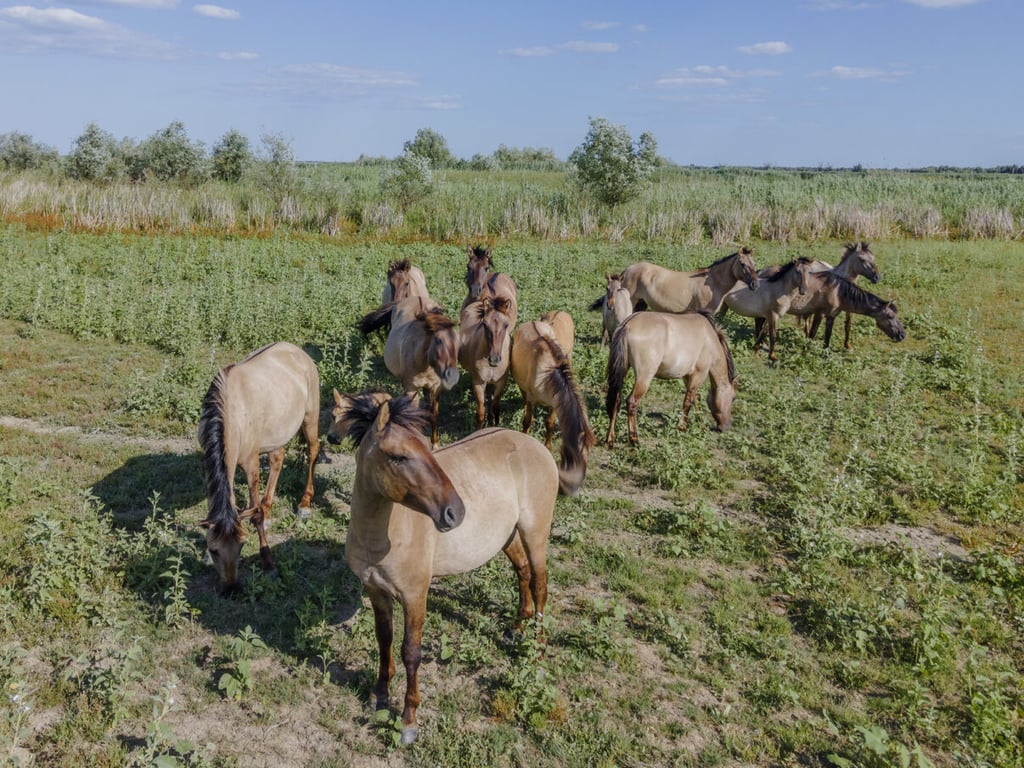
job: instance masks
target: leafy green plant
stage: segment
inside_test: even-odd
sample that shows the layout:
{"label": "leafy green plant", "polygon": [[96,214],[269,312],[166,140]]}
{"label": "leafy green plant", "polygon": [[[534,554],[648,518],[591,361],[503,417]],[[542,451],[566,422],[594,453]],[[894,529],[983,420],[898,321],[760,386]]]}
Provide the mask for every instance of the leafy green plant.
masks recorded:
{"label": "leafy green plant", "polygon": [[221,675],[218,682],[218,689],[222,691],[227,698],[239,701],[252,690],[254,682],[251,674],[252,656],[255,651],[267,649],[267,645],[248,625],[231,640],[229,648],[229,655],[225,663],[226,670]]}

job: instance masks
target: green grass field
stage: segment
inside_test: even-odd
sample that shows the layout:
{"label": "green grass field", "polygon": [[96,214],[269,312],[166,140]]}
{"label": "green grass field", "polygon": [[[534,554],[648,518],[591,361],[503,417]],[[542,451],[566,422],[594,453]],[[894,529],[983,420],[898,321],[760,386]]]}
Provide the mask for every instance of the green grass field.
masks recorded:
{"label": "green grass field", "polygon": [[[774,367],[752,350],[750,320],[725,319],[740,378],[731,432],[716,434],[702,398],[685,433],[674,430],[683,395],[679,382],[656,382],[642,406],[639,449],[596,447],[581,495],[557,501],[545,650],[510,633],[517,601],[511,570],[502,557],[474,573],[434,583],[424,636],[420,743],[399,749],[393,716],[375,716],[369,703],[376,665],[372,615],[343,556],[353,468],[350,445],[325,450],[310,520],[292,515],[303,482],[300,450],[290,450],[270,530],[280,577],[263,577],[254,536],[243,551],[245,588],[235,600],[218,597],[214,569],[202,563],[206,506],[195,432],[201,398],[218,367],[273,339],[303,344],[320,366],[325,405],[331,389],[395,388],[380,360],[381,340],[360,338],[352,323],[378,303],[388,260],[407,257],[424,269],[432,294],[454,313],[464,294],[465,242],[276,234],[264,237],[73,232],[7,224],[0,231],[0,675],[0,757],[23,765],[514,766],[1024,766],[1024,562],[1021,554],[1024,429],[1024,294],[1014,280],[1024,247],[1014,240],[887,239],[872,243],[884,280],[869,290],[896,301],[909,337],[893,344],[866,318],[856,318],[852,352],[806,340],[786,318]],[[495,264],[518,281],[520,321],[560,308],[576,318],[575,365],[598,437],[607,429],[599,314],[585,309],[603,290],[603,274],[644,258],[683,270],[705,265],[736,248],[705,236],[696,241],[514,238],[494,242]],[[779,263],[799,254],[836,261],[841,241],[753,240],[758,265]],[[443,443],[468,435],[473,419],[466,379],[442,400]],[[513,385],[505,409],[505,427],[518,428],[523,406]]]}

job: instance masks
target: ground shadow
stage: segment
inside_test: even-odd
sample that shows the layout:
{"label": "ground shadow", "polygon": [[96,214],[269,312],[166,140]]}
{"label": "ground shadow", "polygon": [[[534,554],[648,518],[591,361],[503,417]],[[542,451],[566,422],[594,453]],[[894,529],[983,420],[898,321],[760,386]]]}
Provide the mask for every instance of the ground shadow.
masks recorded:
{"label": "ground shadow", "polygon": [[164,510],[175,510],[194,506],[204,498],[205,491],[200,457],[197,452],[182,455],[173,453],[148,454],[133,457],[93,485],[91,491],[111,513],[116,526],[133,530],[138,529],[153,510],[154,494],[158,495],[157,505]]}

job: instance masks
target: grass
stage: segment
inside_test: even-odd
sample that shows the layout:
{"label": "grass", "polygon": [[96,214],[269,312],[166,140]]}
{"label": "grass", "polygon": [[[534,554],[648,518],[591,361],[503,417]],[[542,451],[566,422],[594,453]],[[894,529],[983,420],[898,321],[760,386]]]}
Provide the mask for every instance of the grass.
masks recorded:
{"label": "grass", "polygon": [[[730,433],[716,435],[702,400],[685,434],[675,432],[681,387],[658,381],[643,402],[640,449],[596,447],[582,494],[558,502],[550,556],[551,585],[546,652],[509,633],[516,601],[509,567],[500,559],[470,574],[434,583],[425,629],[420,742],[411,750],[395,747],[394,711],[381,720],[368,708],[376,661],[372,616],[343,557],[352,466],[348,450],[332,449],[318,468],[314,516],[304,521],[291,514],[302,488],[300,451],[290,450],[270,529],[280,578],[263,577],[253,541],[245,548],[245,588],[237,601],[218,597],[214,570],[202,563],[205,501],[194,435],[199,402],[217,368],[278,337],[304,345],[318,362],[325,392],[393,385],[379,359],[380,341],[358,337],[352,322],[378,302],[387,261],[407,256],[423,268],[433,295],[453,311],[461,301],[465,243],[361,241],[282,234],[259,238],[46,231],[11,224],[0,231],[0,520],[0,684],[4,693],[0,756],[37,765],[494,765],[1023,766],[1024,760],[1022,473],[1021,296],[1005,278],[1022,253],[1015,241],[888,240],[873,244],[884,281],[870,290],[897,301],[909,338],[894,345],[865,318],[856,318],[852,352],[824,351],[783,323],[776,366],[751,351],[749,321],[725,320],[741,379]],[[727,252],[704,237],[698,243],[510,240],[495,246],[497,267],[517,278],[522,320],[559,307],[577,318],[576,369],[599,437],[605,429],[600,317],[585,308],[603,290],[603,274],[642,257],[689,270]],[[795,254],[836,259],[839,242],[757,242],[758,264],[779,263]],[[444,442],[466,435],[473,424],[468,388],[442,399]],[[523,407],[512,387],[504,424],[518,427]]]}

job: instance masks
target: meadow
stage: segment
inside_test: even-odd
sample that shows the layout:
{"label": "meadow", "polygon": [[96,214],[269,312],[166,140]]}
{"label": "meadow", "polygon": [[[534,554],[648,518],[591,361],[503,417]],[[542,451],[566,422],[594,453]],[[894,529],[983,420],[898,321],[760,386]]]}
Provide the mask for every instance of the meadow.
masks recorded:
{"label": "meadow", "polygon": [[[739,171],[724,183],[720,172],[681,169],[630,209],[592,210],[543,174],[466,175],[452,202],[423,203],[372,227],[367,213],[385,208],[363,169],[313,168],[306,189],[338,189],[320,211],[304,196],[289,224],[277,199],[262,225],[242,213],[204,219],[239,191],[69,188],[35,201],[30,188],[46,181],[2,179],[0,241],[0,761],[46,766],[481,766],[1024,766],[1024,517],[1024,378],[1024,294],[1009,277],[1022,260],[1020,183],[1007,179]],[[372,615],[343,555],[353,472],[351,445],[324,447],[310,519],[293,515],[304,480],[300,446],[290,448],[270,530],[279,575],[262,575],[254,535],[244,548],[244,589],[235,600],[218,596],[216,572],[203,562],[206,505],[195,433],[201,399],[217,368],[276,338],[301,344],[318,363],[325,406],[332,390],[395,389],[380,360],[381,338],[360,336],[353,323],[378,303],[388,261],[407,257],[424,270],[432,295],[454,313],[462,301],[466,244],[493,243],[496,267],[517,279],[520,321],[560,308],[576,318],[575,367],[599,438],[607,428],[599,314],[586,308],[603,290],[604,274],[643,258],[677,269],[695,269],[748,244],[761,266],[803,255],[834,261],[851,238],[870,239],[884,279],[868,289],[897,302],[908,339],[893,344],[866,318],[855,318],[852,351],[806,339],[784,318],[775,366],[753,350],[751,321],[729,315],[723,320],[740,376],[732,430],[717,434],[702,399],[682,434],[675,429],[683,394],[679,382],[656,382],[642,404],[639,447],[595,448],[581,494],[558,500],[551,548],[546,648],[512,632],[517,588],[505,559],[433,585],[424,635],[419,743],[399,748],[395,714],[371,709],[376,657]],[[442,443],[473,429],[466,377],[442,399]],[[523,406],[513,384],[507,396],[503,425],[518,429]],[[987,213],[1001,226],[985,233],[964,226]]]}

